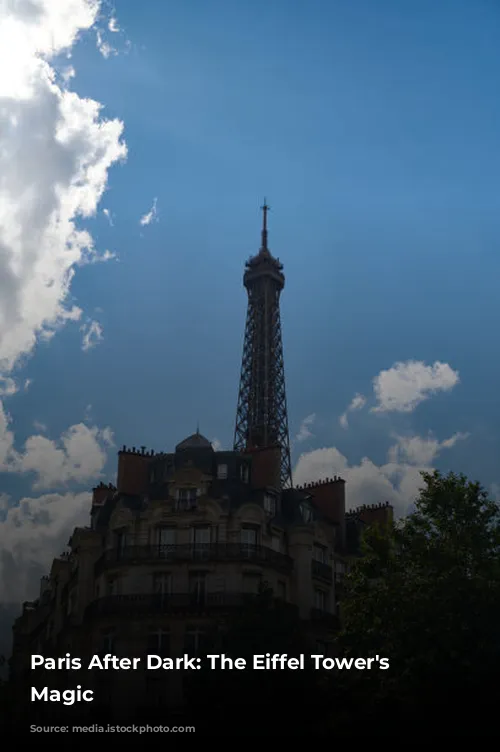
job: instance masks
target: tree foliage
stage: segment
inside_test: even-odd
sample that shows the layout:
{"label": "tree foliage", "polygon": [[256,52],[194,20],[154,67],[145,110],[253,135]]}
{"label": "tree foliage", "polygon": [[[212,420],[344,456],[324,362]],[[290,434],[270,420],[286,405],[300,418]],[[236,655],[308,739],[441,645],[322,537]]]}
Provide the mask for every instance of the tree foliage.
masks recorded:
{"label": "tree foliage", "polygon": [[490,500],[480,484],[469,481],[465,476],[451,473],[445,476],[436,471],[423,474],[424,484],[412,515],[388,529],[370,528],[363,542],[363,555],[348,578],[343,614],[344,627],[339,643],[346,654],[360,656],[377,655],[389,658],[391,669],[349,676],[349,693],[357,692],[372,709],[374,717],[380,717],[381,708],[391,709],[391,714],[405,720],[440,723],[445,732],[451,722],[444,711],[445,706],[463,714],[459,722],[477,729],[478,717],[483,722],[495,696],[500,662],[500,517],[498,504]]}

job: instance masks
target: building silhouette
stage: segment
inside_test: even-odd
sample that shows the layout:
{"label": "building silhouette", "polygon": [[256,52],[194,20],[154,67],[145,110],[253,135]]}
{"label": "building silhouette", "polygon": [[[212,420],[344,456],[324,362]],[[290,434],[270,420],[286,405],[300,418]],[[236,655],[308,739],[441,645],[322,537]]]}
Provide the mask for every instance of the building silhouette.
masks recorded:
{"label": "building silhouette", "polygon": [[279,297],[284,284],[283,267],[269,252],[267,240],[267,204],[263,206],[262,248],[246,265],[244,283],[248,292],[248,307],[233,451],[217,451],[198,431],[179,443],[171,453],[124,446],[119,452],[116,485],[102,483],[93,489],[89,527],[74,529],[67,551],[53,561],[49,575],[42,579],[39,599],[25,604],[15,624],[10,680],[20,714],[28,704],[31,718],[35,710],[27,695],[30,686],[82,686],[93,688],[98,705],[133,709],[139,706],[183,705],[183,672],[47,672],[39,674],[30,670],[30,654],[83,656],[114,654],[122,656],[202,654],[208,634],[266,585],[278,600],[290,604],[323,654],[328,652],[338,626],[343,577],[351,557],[357,555],[357,543],[362,525],[391,519],[393,509],[387,504],[362,508],[346,514],[345,481],[337,476],[295,488],[292,483],[279,308]]}

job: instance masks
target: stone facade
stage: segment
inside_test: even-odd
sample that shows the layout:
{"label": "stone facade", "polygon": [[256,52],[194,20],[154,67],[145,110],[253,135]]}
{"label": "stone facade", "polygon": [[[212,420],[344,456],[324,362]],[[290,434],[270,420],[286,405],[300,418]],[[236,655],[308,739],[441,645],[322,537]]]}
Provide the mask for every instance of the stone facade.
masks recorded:
{"label": "stone facade", "polygon": [[[239,607],[265,583],[279,599],[289,604],[308,628],[312,640],[318,641],[322,652],[327,652],[338,627],[338,601],[349,552],[346,548],[346,519],[352,524],[354,517],[345,513],[345,482],[338,477],[300,488],[279,490],[279,453],[273,447],[246,453],[214,451],[208,440],[196,434],[178,445],[171,455],[124,448],[119,452],[117,486],[102,484],[93,490],[89,527],[75,529],[66,552],[54,560],[49,576],[42,579],[39,600],[24,604],[22,616],[15,623],[11,671],[14,684],[33,683],[30,654],[85,656],[96,654],[139,656],[149,653],[175,655],[203,653],[204,639],[211,629]],[[63,687],[96,682],[94,689],[102,701],[110,694],[134,699],[140,690],[148,705],[167,698],[174,704],[182,703],[182,676],[171,671],[167,683],[133,672],[134,694],[128,687],[132,674],[121,672],[58,673],[51,678]]]}

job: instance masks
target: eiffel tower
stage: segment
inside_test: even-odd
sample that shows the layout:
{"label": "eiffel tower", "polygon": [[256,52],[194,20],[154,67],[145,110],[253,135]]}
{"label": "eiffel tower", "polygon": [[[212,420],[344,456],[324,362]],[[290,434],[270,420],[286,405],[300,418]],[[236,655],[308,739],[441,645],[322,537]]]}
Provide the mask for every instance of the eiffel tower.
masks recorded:
{"label": "eiffel tower", "polygon": [[234,450],[243,451],[258,447],[280,446],[281,451],[281,488],[292,488],[292,478],[281,325],[279,300],[285,281],[282,264],[269,252],[267,223],[269,207],[265,200],[262,208],[263,216],[262,237],[260,251],[246,263],[243,282],[248,294],[248,303],[234,441]]}

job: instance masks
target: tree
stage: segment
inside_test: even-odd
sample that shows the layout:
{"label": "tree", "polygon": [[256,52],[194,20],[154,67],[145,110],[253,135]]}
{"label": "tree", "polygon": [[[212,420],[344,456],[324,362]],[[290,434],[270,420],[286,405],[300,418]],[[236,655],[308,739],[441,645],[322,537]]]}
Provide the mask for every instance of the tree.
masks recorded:
{"label": "tree", "polygon": [[[480,484],[469,481],[465,476],[451,473],[445,476],[436,471],[422,474],[424,483],[412,514],[389,529],[369,528],[363,543],[363,555],[348,578],[340,646],[347,655],[361,657],[377,655],[390,659],[390,669],[349,673],[347,685],[351,700],[356,694],[371,711],[373,719],[381,719],[383,709],[404,722],[439,723],[443,732],[449,733],[450,725],[460,724],[463,730],[473,730],[477,734],[493,706],[500,669],[500,516],[498,504],[490,500]],[[453,720],[446,716],[446,709],[453,709]]]}

